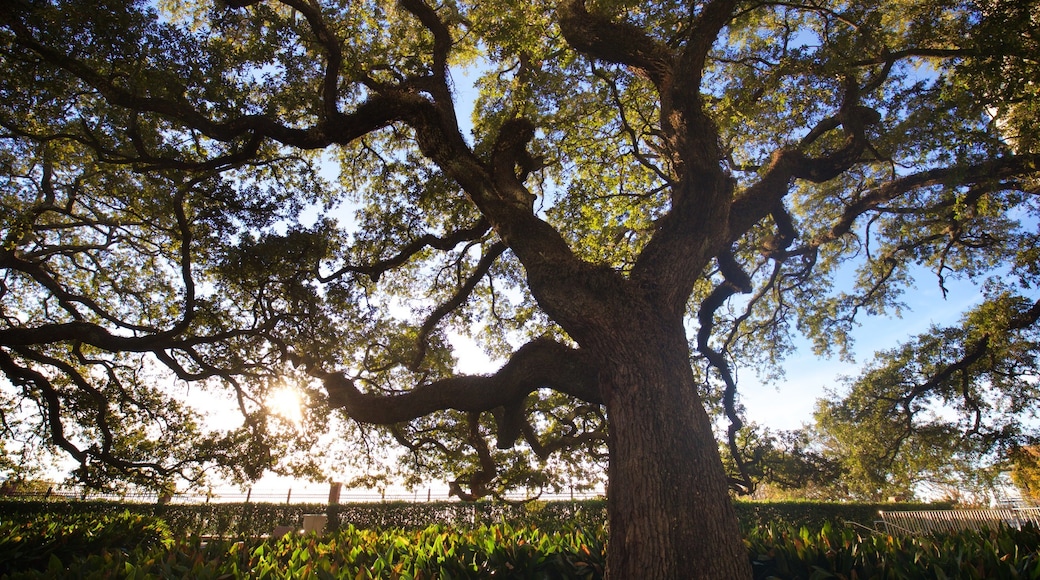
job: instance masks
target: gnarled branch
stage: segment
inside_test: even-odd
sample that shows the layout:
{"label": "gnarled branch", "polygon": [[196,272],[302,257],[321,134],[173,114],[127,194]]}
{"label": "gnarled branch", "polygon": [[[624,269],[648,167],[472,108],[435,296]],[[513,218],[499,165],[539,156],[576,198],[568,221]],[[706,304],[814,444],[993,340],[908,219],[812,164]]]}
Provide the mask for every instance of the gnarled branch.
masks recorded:
{"label": "gnarled branch", "polygon": [[[523,408],[524,399],[532,392],[541,388],[550,388],[590,403],[602,404],[594,373],[582,352],[549,339],[537,339],[520,348],[498,372],[488,376],[459,376],[437,380],[397,394],[363,393],[351,380],[341,373],[324,371],[312,366],[307,372],[322,380],[328,393],[330,406],[342,409],[354,419],[362,422],[387,425],[410,420],[438,411],[451,409],[467,412],[483,412],[502,407],[507,415]],[[516,429],[503,429],[503,439],[511,434],[515,440]],[[305,363],[302,356],[296,358]]]}

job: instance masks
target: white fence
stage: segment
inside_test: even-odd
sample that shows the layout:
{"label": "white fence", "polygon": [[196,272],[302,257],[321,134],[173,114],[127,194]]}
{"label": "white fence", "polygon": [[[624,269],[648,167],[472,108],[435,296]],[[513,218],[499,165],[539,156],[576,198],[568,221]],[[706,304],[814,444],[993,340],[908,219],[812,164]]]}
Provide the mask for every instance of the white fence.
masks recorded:
{"label": "white fence", "polygon": [[965,530],[985,531],[1005,526],[1020,529],[1025,523],[1040,527],[1040,508],[998,508],[996,509],[973,509],[910,511],[880,511],[881,523],[886,533],[897,535],[920,535],[938,532],[955,532]]}

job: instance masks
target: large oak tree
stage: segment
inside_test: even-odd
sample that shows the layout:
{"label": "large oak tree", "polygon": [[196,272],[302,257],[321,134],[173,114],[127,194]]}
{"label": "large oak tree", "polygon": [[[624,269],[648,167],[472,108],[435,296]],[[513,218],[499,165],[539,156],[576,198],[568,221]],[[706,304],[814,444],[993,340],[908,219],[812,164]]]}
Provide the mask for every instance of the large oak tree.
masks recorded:
{"label": "large oak tree", "polygon": [[[11,0],[0,5],[1,214],[0,367],[6,377],[3,423],[8,449],[30,449],[34,436],[74,457],[82,480],[195,478],[210,465],[232,466],[251,478],[288,457],[294,444],[265,417],[264,396],[281,380],[298,380],[307,391],[312,423],[347,416],[340,436],[366,443],[378,432],[404,444],[417,470],[456,469],[459,495],[484,495],[510,482],[537,484],[530,466],[557,457],[597,459],[606,447],[609,484],[609,574],[616,578],[733,578],[750,576],[709,411],[719,408],[740,427],[734,368],[776,364],[796,328],[839,350],[857,314],[893,308],[916,267],[931,268],[941,281],[957,275],[983,276],[1017,262],[1023,288],[1034,287],[1037,183],[1036,8],[1032,2],[807,2],[447,1],[248,0],[139,2]],[[506,363],[486,377],[453,373],[452,335],[471,335]],[[245,419],[239,428],[203,424],[188,389],[227,389]],[[477,78],[472,126],[461,119],[467,73]],[[854,271],[856,290],[832,291],[833,278]],[[381,431],[356,431],[359,424],[385,425]]]}

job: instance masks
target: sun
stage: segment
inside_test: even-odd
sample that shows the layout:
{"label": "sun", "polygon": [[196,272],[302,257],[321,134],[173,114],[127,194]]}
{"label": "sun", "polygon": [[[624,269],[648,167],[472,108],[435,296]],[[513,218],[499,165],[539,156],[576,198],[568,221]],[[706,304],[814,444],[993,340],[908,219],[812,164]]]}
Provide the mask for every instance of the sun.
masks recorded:
{"label": "sun", "polygon": [[303,423],[303,399],[298,389],[290,386],[282,386],[270,391],[265,398],[264,404],[268,411],[288,421],[298,428]]}

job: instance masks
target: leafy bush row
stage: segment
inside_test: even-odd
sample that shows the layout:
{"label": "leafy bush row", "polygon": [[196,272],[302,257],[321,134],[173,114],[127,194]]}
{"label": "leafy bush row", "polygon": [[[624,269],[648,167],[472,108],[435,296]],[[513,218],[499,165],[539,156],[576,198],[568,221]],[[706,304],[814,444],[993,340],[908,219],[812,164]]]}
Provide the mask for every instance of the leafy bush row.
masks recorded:
{"label": "leafy bush row", "polygon": [[918,537],[863,533],[854,529],[827,524],[817,532],[783,526],[769,526],[750,531],[745,537],[757,579],[868,579],[929,580],[953,578],[968,580],[999,579],[1040,579],[1040,530],[1032,526],[1021,530],[1006,528],[983,532],[967,531]]}
{"label": "leafy bush row", "polygon": [[55,566],[61,568],[84,555],[116,550],[146,552],[165,549],[172,544],[172,536],[167,526],[159,519],[125,511],[112,514],[72,514],[58,515],[43,513],[27,519],[15,521],[8,518],[0,519],[0,573],[13,573],[25,569],[29,570]]}
{"label": "leafy bush row", "polygon": [[[4,520],[0,525],[0,579],[30,579],[64,577],[93,578],[204,578],[227,580],[241,578],[451,579],[456,578],[602,578],[605,562],[606,530],[601,527],[546,531],[534,527],[503,524],[466,529],[437,525],[418,530],[363,530],[350,525],[323,536],[204,540],[198,536],[173,539],[162,521],[124,512],[99,516],[44,516],[19,524]],[[826,524],[817,530],[775,524],[747,531],[745,543],[757,579],[968,579],[1040,579],[1040,530],[1033,527],[915,537],[897,537]]]}
{"label": "leafy bush row", "polygon": [[501,578],[584,579],[602,578],[605,556],[602,530],[546,533],[530,527],[516,528],[507,525],[485,526],[466,531],[455,531],[443,526],[433,526],[417,531],[362,531],[349,525],[337,532],[321,537],[312,535],[238,541],[222,540],[202,542],[198,537],[158,546],[135,546],[127,550],[111,546],[68,560],[53,556],[45,564],[23,565],[0,576],[5,579],[37,579],[61,577],[98,578],[151,578],[234,579],[344,578],[354,580],[381,578],[404,580]]}

